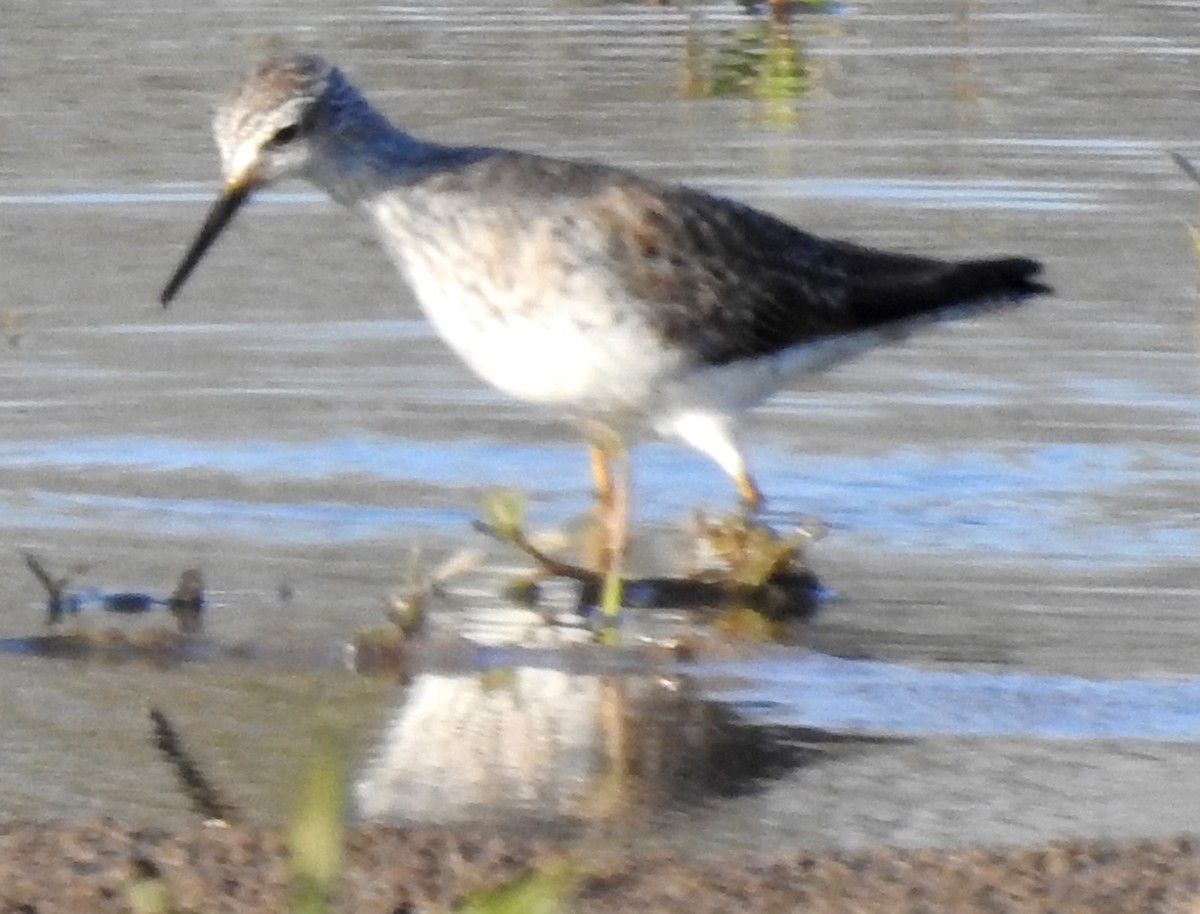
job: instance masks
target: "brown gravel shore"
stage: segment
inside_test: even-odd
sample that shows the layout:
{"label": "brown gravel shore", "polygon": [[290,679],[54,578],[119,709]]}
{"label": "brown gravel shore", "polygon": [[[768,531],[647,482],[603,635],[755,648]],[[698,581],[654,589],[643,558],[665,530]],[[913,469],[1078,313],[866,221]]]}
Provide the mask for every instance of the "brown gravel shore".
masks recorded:
{"label": "brown gravel shore", "polygon": [[[1026,848],[910,851],[886,849],[841,853],[794,850],[767,857],[693,858],[644,846],[609,847],[587,856],[587,875],[571,903],[572,912],[602,912],[835,912],[1055,912],[1059,914],[1200,913],[1200,840],[1184,836],[1133,842],[1067,841]],[[287,877],[279,832],[251,827],[136,828],[109,821],[51,824],[15,820],[0,825],[0,914],[61,914],[128,912],[124,891],[134,859],[152,860],[168,881],[177,910],[203,912],[262,912],[286,910]],[[502,834],[491,828],[424,827],[403,829],[366,825],[349,833],[345,874],[335,910],[361,914],[446,911],[467,892],[518,874],[537,860],[572,847],[569,840],[550,835]]]}

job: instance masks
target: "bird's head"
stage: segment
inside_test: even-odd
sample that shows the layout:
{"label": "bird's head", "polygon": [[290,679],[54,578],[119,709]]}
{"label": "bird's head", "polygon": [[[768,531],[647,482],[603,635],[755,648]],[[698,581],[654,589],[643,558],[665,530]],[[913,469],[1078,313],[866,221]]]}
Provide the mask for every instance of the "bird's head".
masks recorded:
{"label": "bird's head", "polygon": [[168,305],[205,253],[256,189],[283,178],[304,175],[312,158],[312,131],[321,103],[338,72],[321,58],[307,54],[270,58],[258,65],[229,101],[220,107],[214,118],[213,131],[220,154],[224,183],[200,230],[161,295],[162,305]]}

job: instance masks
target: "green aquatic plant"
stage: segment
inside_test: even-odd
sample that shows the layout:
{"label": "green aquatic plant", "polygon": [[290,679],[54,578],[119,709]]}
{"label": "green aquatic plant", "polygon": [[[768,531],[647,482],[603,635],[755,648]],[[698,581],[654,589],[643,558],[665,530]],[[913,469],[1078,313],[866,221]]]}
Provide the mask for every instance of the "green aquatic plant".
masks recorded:
{"label": "green aquatic plant", "polygon": [[[601,584],[598,605],[607,623],[601,635],[605,640],[611,640],[613,624],[620,613],[623,589],[620,556],[607,549],[603,570],[596,571],[556,559],[533,544],[523,530],[524,500],[520,495],[509,491],[498,491],[489,494],[482,504],[484,519],[473,522],[475,529],[500,541],[512,544],[535,560],[542,575],[578,580],[586,585]],[[522,577],[518,585],[522,593],[528,594],[535,581]]]}
{"label": "green aquatic plant", "polygon": [[785,639],[794,618],[807,616],[807,612],[797,612],[791,604],[799,598],[808,611],[815,603],[816,580],[807,569],[805,554],[807,545],[817,536],[817,532],[801,527],[785,535],[756,520],[741,514],[713,521],[698,513],[692,520],[693,535],[724,568],[724,574],[731,585],[729,598],[713,622],[717,630],[747,641],[776,641]]}
{"label": "green aquatic plant", "polygon": [[693,518],[693,535],[704,544],[725,567],[727,577],[735,583],[751,588],[765,585],[774,576],[784,571],[804,564],[804,550],[815,534],[805,529],[799,529],[783,536],[765,524],[744,515],[735,515],[719,520],[711,520],[700,513]]}
{"label": "green aquatic plant", "polygon": [[513,538],[521,534],[525,511],[525,501],[523,495],[513,490],[496,490],[488,493],[483,502],[483,511],[485,522],[493,528],[502,538]]}

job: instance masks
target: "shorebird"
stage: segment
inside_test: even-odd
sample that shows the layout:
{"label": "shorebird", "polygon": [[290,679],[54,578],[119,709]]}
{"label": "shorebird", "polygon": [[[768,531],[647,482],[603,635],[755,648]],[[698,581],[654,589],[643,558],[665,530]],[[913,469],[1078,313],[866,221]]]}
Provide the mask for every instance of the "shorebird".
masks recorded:
{"label": "shorebird", "polygon": [[745,506],[757,509],[762,499],[734,434],[737,418],[799,374],[820,369],[926,325],[1051,291],[1037,280],[1042,265],[1025,257],[949,260],[878,250],[841,240],[818,237],[747,205],[694,189],[656,182],[619,168],[489,147],[450,146],[420,139],[389,124],[338,69],[316,55],[275,56],[260,63],[214,117],[214,130],[225,186],[160,297],[166,307],[217,237],[255,190],[283,178],[303,177],[367,219],[438,334],[482,379],[516,398],[552,406],[580,421],[589,440],[593,474],[601,503],[627,510],[627,478],[611,470],[629,435],[641,430],[681,439],[706,454],[731,477]]}

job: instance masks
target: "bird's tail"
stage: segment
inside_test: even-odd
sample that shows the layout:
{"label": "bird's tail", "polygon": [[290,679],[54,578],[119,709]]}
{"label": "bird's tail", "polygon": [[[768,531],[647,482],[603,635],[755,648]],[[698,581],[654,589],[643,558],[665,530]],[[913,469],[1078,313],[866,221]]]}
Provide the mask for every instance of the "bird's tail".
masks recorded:
{"label": "bird's tail", "polygon": [[1043,265],[1029,258],[1015,257],[960,261],[945,261],[901,255],[882,255],[875,253],[869,268],[858,273],[862,278],[852,289],[852,306],[862,326],[878,326],[924,316],[934,320],[968,315],[982,309],[1018,303],[1035,295],[1051,293],[1052,289],[1038,280]]}

